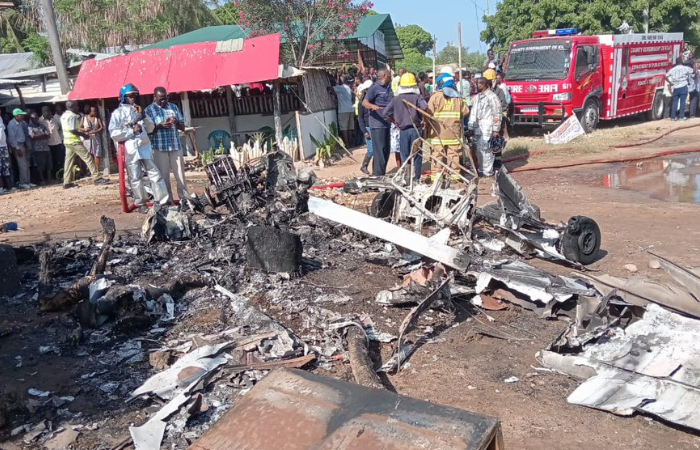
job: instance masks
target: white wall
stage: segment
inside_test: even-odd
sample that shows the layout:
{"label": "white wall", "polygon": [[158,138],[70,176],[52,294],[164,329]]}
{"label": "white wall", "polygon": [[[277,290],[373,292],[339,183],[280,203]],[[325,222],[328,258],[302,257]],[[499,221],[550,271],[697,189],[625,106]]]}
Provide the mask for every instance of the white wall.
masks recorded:
{"label": "white wall", "polygon": [[[259,129],[267,126],[274,129],[274,119],[272,115],[252,114],[254,115],[243,115],[235,116],[235,125],[237,134],[252,134],[258,131]],[[295,116],[293,112],[284,114],[281,115],[283,129],[290,125],[293,130],[296,126]]]}
{"label": "white wall", "polygon": [[311,135],[320,140],[324,135],[329,133],[325,129],[319,122],[320,121],[324,123],[326,127],[330,127],[331,122],[337,122],[336,110],[329,110],[313,113],[299,113],[299,122],[301,142],[304,158],[307,159],[313,157],[316,151],[316,147],[311,140]]}
{"label": "white wall", "polygon": [[211,132],[218,130],[223,130],[231,134],[229,117],[215,117],[213,118],[192,118],[192,126],[197,128],[196,130],[197,142],[200,152],[207,151],[210,147],[207,138]]}

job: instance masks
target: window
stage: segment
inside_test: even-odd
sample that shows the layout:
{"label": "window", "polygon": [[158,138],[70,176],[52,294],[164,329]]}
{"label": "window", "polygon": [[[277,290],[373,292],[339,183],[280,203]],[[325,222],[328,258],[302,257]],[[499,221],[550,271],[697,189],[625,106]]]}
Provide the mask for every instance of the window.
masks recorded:
{"label": "window", "polygon": [[576,64],[575,69],[575,78],[579,79],[580,78],[588,73],[596,70],[598,66],[598,48],[591,46],[580,46],[577,50]]}

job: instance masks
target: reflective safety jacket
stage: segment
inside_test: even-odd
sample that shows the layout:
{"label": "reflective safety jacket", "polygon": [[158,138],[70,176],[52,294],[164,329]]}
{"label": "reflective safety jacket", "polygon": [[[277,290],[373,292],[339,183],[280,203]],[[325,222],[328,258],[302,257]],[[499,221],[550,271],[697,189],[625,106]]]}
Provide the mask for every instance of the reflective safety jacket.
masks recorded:
{"label": "reflective safety jacket", "polygon": [[454,98],[446,97],[442,91],[437,91],[430,99],[428,103],[428,111],[434,118],[427,121],[428,138],[428,142],[432,145],[447,147],[456,146],[461,148],[462,144],[462,121],[469,113],[469,108],[466,102],[463,98]]}

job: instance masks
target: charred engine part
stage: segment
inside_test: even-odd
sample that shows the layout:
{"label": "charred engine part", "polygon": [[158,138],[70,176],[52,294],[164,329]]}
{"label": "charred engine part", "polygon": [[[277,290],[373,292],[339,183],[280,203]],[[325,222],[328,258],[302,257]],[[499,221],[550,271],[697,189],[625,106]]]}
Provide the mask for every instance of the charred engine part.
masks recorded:
{"label": "charred engine part", "polygon": [[597,259],[600,247],[601,236],[599,227],[591,218],[580,216],[571,218],[567,224],[551,224],[542,219],[539,207],[530,203],[522,189],[504,168],[497,174],[493,191],[499,202],[476,208],[478,188],[476,180],[469,180],[448,168],[445,173],[465,184],[466,188],[449,187],[440,176],[431,185],[421,184],[413,185],[407,176],[409,166],[405,164],[393,178],[359,178],[345,183],[345,192],[354,193],[379,191],[370,205],[370,216],[390,220],[394,223],[411,222],[417,231],[431,225],[439,228],[458,228],[466,238],[471,238],[474,221],[481,220],[500,230],[502,236],[501,240],[523,256],[533,256],[556,260],[581,269]]}
{"label": "charred engine part", "polygon": [[246,251],[248,268],[261,270],[272,273],[282,273],[299,274],[302,262],[303,246],[299,236],[285,231],[269,227],[256,226],[247,229],[247,240]]}
{"label": "charred engine part", "polygon": [[554,225],[546,222],[541,218],[540,209],[528,201],[522,189],[504,168],[498,173],[494,187],[495,193],[498,198],[498,204],[490,204],[478,209],[476,215],[500,229],[507,235],[506,243],[520,253],[528,247],[535,256],[547,257],[566,262],[575,266],[587,265],[597,260],[601,241],[600,229],[594,220],[587,217],[579,216],[571,218],[567,224]]}
{"label": "charred engine part", "polygon": [[233,158],[226,156],[219,158],[205,166],[210,185],[205,191],[205,195],[210,203],[216,207],[225,205],[231,213],[237,215],[244,214],[261,205],[255,204],[264,189],[265,179],[262,175],[266,168],[262,158],[255,159],[244,165],[240,169],[236,168]]}
{"label": "charred engine part", "polygon": [[268,207],[293,215],[308,212],[308,187],[314,183],[315,179],[313,172],[302,172],[298,176],[290,156],[282,151],[274,151],[253,160],[237,168],[234,159],[229,156],[220,157],[205,167],[210,185],[205,191],[201,204],[208,204],[214,207],[226,206],[231,213],[244,220],[247,215],[261,208]]}

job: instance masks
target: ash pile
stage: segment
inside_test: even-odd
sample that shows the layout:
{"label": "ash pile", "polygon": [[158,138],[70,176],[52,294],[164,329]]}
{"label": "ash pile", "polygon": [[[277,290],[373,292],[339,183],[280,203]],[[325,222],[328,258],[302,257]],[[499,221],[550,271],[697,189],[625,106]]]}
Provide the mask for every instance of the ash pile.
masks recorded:
{"label": "ash pile", "polygon": [[[102,218],[102,239],[69,241],[39,248],[21,266],[23,286],[6,301],[39,309],[51,322],[52,332],[37,336],[39,353],[70,359],[73,369],[70,382],[55,391],[38,385],[27,391],[27,403],[7,412],[6,437],[24,446],[81,445],[85,448],[187,448],[208,430],[272,369],[298,368],[380,389],[389,383],[387,376],[410,366],[411,355],[424,345],[440,345],[440,332],[451,327],[460,311],[488,320],[488,311],[513,307],[564,320],[564,332],[537,357],[543,366],[587,380],[568,401],[621,414],[641,411],[697,429],[698,425],[673,415],[671,406],[682,400],[682,393],[669,397],[663,381],[693,391],[689,372],[667,363],[668,375],[646,370],[642,361],[636,361],[637,373],[598,358],[595,350],[606,346],[606,357],[634,346],[649,345],[660,357],[668,357],[666,339],[649,339],[648,333],[664,333],[680,322],[688,333],[696,326],[698,291],[658,282],[652,291],[645,280],[624,280],[587,273],[584,266],[597,258],[602,236],[594,220],[577,216],[565,224],[549,224],[506,171],[499,173],[494,184],[495,204],[477,207],[478,180],[451,174],[459,181],[448,186],[440,177],[431,185],[412,186],[403,168],[394,178],[354,180],[345,186],[345,199],[365,190],[377,191],[367,214],[308,194],[316,179],[312,172],[296,170],[286,154],[277,151],[238,167],[229,157],[221,157],[206,167],[210,184],[204,195],[176,207],[151,210],[139,236],[118,233],[111,218]],[[626,408],[593,395],[599,386],[639,386],[634,377],[642,377],[646,386]],[[572,277],[553,275],[525,261],[537,257],[580,270]],[[664,266],[674,277],[700,284],[698,276],[664,259]],[[641,398],[656,398],[665,406],[654,409]],[[500,338],[497,328],[485,326],[480,333]],[[682,304],[669,293],[684,293]],[[584,360],[589,370],[578,370]]]}

